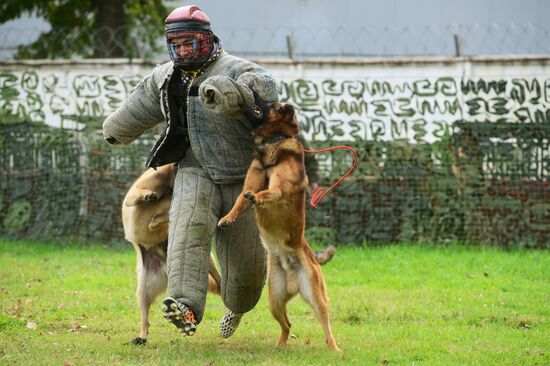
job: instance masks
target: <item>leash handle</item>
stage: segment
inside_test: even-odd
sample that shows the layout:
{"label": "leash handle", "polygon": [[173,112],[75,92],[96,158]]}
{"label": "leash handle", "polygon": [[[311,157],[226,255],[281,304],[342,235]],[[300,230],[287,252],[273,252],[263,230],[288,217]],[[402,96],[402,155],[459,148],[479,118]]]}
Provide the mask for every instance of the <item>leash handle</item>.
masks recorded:
{"label": "leash handle", "polygon": [[359,159],[357,154],[354,149],[349,146],[342,145],[318,150],[304,150],[304,152],[309,153],[318,153],[331,151],[339,149],[345,149],[351,151],[353,154],[355,159],[353,164],[351,168],[348,172],[338,179],[339,180],[335,183],[324,192],[322,187],[318,187],[313,193],[310,201],[310,205],[315,208],[324,198],[328,193],[332,190],[354,171]]}

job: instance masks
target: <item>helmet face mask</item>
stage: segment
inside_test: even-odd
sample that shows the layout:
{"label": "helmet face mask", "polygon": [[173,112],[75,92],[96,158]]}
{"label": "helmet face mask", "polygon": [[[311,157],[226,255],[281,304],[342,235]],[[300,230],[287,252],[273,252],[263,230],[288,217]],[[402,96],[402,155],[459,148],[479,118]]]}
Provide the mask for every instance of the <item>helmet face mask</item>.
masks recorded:
{"label": "helmet face mask", "polygon": [[214,36],[210,28],[210,22],[208,17],[198,6],[190,5],[174,9],[166,19],[165,24],[165,29],[168,53],[175,66],[184,70],[189,71],[197,70],[208,60],[214,49]]}
{"label": "helmet face mask", "polygon": [[207,61],[213,50],[213,34],[210,32],[172,32],[167,34],[167,47],[169,56],[176,66],[184,70],[191,71],[199,68]]}

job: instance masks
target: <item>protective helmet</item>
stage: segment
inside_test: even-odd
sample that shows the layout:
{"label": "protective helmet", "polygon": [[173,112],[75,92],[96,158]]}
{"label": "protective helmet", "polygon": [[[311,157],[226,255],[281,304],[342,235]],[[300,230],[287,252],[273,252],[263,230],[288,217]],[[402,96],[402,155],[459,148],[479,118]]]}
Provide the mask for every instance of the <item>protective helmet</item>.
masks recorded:
{"label": "protective helmet", "polygon": [[165,21],[165,30],[168,52],[171,59],[177,67],[189,71],[198,69],[211,55],[214,48],[214,36],[210,28],[210,21],[207,15],[196,4],[175,8],[168,16]]}

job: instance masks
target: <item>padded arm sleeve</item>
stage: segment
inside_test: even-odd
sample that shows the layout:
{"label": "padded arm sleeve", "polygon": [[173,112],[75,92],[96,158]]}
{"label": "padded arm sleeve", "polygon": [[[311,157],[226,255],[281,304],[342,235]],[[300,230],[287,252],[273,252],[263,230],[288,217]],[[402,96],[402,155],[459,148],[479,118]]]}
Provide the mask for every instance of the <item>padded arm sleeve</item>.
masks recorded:
{"label": "padded arm sleeve", "polygon": [[214,76],[209,78],[202,83],[199,90],[199,96],[204,106],[208,109],[215,113],[222,114],[234,114],[240,111],[243,106],[254,107],[254,101],[253,90],[257,91],[262,98],[267,101],[274,101],[278,100],[278,94],[276,82],[271,76],[264,71],[259,72],[249,71],[243,73],[235,80],[225,76]]}
{"label": "padded arm sleeve", "polygon": [[160,106],[160,92],[158,82],[156,82],[155,72],[142,80],[128,98],[117,110],[107,117],[103,124],[103,133],[105,140],[111,144],[129,144],[140,136],[147,130],[153,127],[164,119]]}

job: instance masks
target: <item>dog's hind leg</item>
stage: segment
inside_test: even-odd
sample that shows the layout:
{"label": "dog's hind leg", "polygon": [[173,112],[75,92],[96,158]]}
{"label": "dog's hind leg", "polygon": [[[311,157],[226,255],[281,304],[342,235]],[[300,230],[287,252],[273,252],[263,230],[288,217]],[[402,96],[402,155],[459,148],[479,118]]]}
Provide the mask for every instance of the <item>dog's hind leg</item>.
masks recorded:
{"label": "dog's hind leg", "polygon": [[281,333],[277,345],[280,346],[284,346],[288,340],[291,324],[288,317],[286,305],[291,298],[296,295],[297,291],[292,291],[287,281],[287,275],[285,271],[282,267],[278,257],[268,254],[269,282],[268,288],[269,296],[269,308],[274,318],[279,322],[281,329]]}
{"label": "dog's hind leg", "polygon": [[[302,267],[299,272],[298,276],[299,288],[300,294],[305,301],[312,306],[316,315],[322,326],[325,336],[325,340],[329,348],[335,351],[340,351],[337,345],[330,326],[329,317],[328,298],[323,277],[321,272],[320,265],[315,261],[314,256],[309,247],[304,250],[300,250],[297,254]],[[306,253],[307,250],[311,253]]]}
{"label": "dog's hind leg", "polygon": [[149,310],[151,305],[159,294],[163,292],[167,286],[167,279],[165,259],[163,255],[162,250],[158,247],[154,247],[148,250],[138,245],[137,266],[137,280],[138,284],[136,293],[138,305],[141,313],[141,323],[140,336],[135,338],[132,343],[138,345],[142,345],[146,343],[150,326],[149,319]]}

